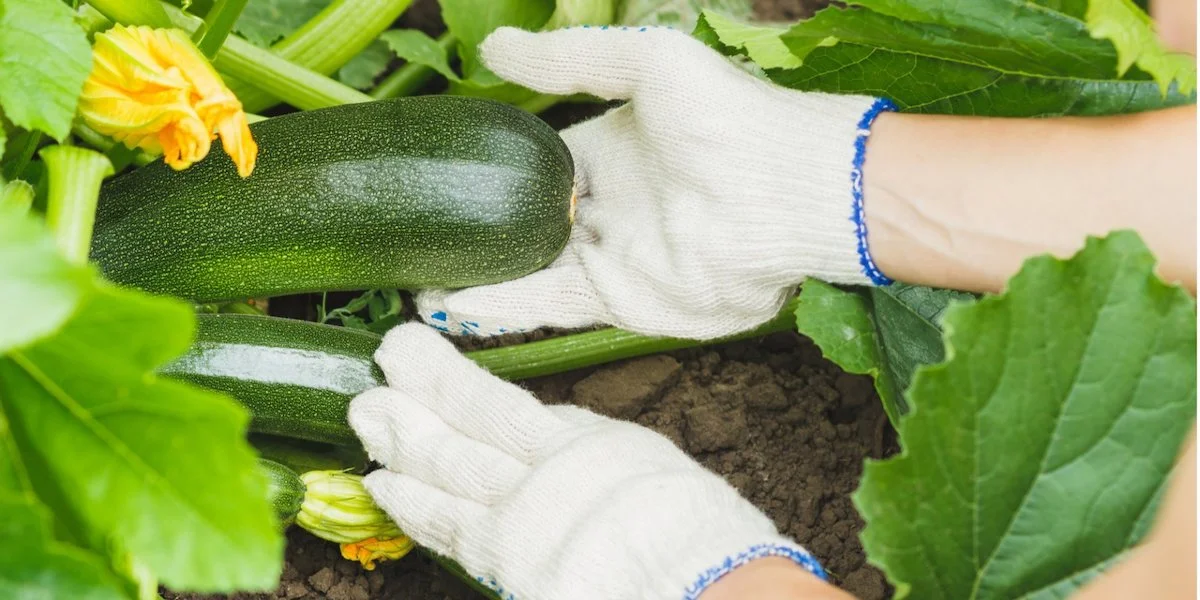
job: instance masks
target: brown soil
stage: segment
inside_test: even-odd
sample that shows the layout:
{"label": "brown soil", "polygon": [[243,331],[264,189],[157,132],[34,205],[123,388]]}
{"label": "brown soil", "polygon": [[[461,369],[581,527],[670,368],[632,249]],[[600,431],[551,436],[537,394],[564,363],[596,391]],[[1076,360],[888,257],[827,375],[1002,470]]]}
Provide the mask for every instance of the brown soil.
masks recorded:
{"label": "brown soil", "polygon": [[[895,451],[894,436],[868,379],[846,374],[823,358],[812,342],[792,332],[755,340],[648,357],[523,382],[538,398],[547,403],[573,402],[611,416],[632,420],[662,433],[706,466],[726,479],[774,520],[780,531],[802,543],[818,557],[838,585],[863,600],[889,598],[892,590],[878,570],[867,564],[858,536],[863,524],[850,499],[860,476],[864,458],[880,458]],[[268,594],[235,594],[229,599],[358,600],[470,600],[480,597],[418,552],[369,572],[341,558],[336,546],[294,528],[289,533],[285,568],[278,591]],[[827,4],[827,0],[754,0],[756,15],[765,20],[793,20],[811,15],[813,9]],[[417,0],[400,24],[436,34],[441,28],[434,2]],[[311,319],[320,296],[308,295],[272,300],[272,313]],[[604,107],[561,105],[542,116],[559,128],[599,113]],[[165,600],[198,600],[224,597],[164,592]],[[478,340],[471,346],[496,345],[498,340]],[[329,298],[330,306],[340,306],[341,295]],[[546,332],[534,332],[525,339],[545,338]]]}

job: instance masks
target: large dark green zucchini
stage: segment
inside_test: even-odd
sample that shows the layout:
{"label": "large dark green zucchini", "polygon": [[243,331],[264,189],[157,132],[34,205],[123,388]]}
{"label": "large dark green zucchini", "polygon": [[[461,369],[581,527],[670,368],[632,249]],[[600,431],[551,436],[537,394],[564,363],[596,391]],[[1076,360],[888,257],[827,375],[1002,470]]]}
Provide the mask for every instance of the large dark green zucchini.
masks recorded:
{"label": "large dark green zucchini", "polygon": [[357,445],[358,441],[347,423],[348,402],[360,392],[385,384],[382,373],[373,362],[373,355],[382,338],[370,333],[303,321],[264,316],[233,314],[199,314],[197,340],[186,354],[161,369],[165,375],[228,393],[249,409],[252,415],[251,431],[336,444]]}
{"label": "large dark green zucchini", "polygon": [[182,172],[157,162],[106,183],[102,189],[91,256],[109,280],[157,293],[170,294],[201,302],[312,291],[399,288],[465,287],[508,280],[537,270],[558,255],[568,239],[572,208],[573,163],[567,148],[552,129],[530,114],[493,101],[461,97],[433,96],[379,101],[289,114],[250,126],[261,152],[252,176],[240,179],[230,159],[219,150]]}

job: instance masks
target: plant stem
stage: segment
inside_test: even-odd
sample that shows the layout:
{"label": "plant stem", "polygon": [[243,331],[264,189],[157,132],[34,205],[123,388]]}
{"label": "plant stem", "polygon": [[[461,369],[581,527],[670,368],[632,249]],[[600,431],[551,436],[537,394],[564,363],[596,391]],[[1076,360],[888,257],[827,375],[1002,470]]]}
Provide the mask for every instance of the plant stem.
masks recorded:
{"label": "plant stem", "polygon": [[[417,91],[435,75],[435,70],[423,64],[408,62],[386,77],[370,94],[374,99],[384,99],[412,95]],[[458,39],[447,31],[436,39],[444,53],[448,54],[457,46]]]}
{"label": "plant stem", "polygon": [[464,353],[470,358],[496,376],[509,380],[515,380],[542,376],[644,355],[697,346],[741,340],[794,329],[797,301],[793,299],[787,303],[775,318],[752,330],[716,340],[699,340],[645,336],[620,329],[612,328],[563,336],[535,342]]}
{"label": "plant stem", "polygon": [[[270,47],[271,52],[295,64],[324,75],[335,72],[361,51],[385,30],[408,8],[413,0],[335,0],[307,23]],[[242,102],[246,111],[259,112],[276,104],[281,100],[245,81],[231,77],[225,81]]]}
{"label": "plant stem", "polygon": [[[369,96],[341,83],[310,70],[292,63],[266,49],[260,48],[235,35],[229,35],[213,63],[216,68],[223,73],[244,80],[254,81],[256,86],[278,97],[292,106],[305,110],[373,100]],[[177,26],[191,33],[198,29],[203,21],[168,4],[161,4]]]}
{"label": "plant stem", "polygon": [[218,0],[210,10],[205,20],[205,24],[197,33],[197,47],[210,60],[216,56],[244,8],[248,0]]}
{"label": "plant stem", "polygon": [[[20,146],[20,150],[9,164],[3,169],[3,177],[6,179],[14,179],[19,177],[28,165],[34,154],[37,150],[42,138],[42,133],[38,131],[27,131],[20,134],[14,139],[13,143]],[[4,148],[1,144],[0,148]]]}
{"label": "plant stem", "polygon": [[88,0],[88,4],[90,4],[111,21],[127,25],[147,25],[158,28],[168,28],[173,27],[172,21],[164,10],[162,4],[155,0]]}
{"label": "plant stem", "polygon": [[518,104],[517,107],[533,114],[539,114],[561,102],[564,98],[560,96],[545,94],[538,94],[532,98]]}
{"label": "plant stem", "polygon": [[53,232],[58,247],[67,259],[78,264],[87,263],[100,185],[103,178],[113,173],[112,165],[106,157],[99,153],[82,147],[55,145],[42,150],[40,154],[47,168],[49,181],[46,220]]}

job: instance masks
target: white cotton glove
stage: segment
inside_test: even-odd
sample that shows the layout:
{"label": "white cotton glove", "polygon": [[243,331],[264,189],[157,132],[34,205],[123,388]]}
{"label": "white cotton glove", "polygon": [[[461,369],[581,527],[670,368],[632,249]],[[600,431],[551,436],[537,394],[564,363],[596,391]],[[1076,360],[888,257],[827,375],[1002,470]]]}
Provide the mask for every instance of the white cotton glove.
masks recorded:
{"label": "white cotton glove", "polygon": [[763,556],[785,556],[824,578],[820,565],[801,547],[778,534],[772,522],[719,477],[705,470],[662,436],[632,423],[610,419],[572,406],[544,406],[520,387],[501,381],[461,355],[432,329],[416,323],[391,329],[374,357],[386,376],[389,387],[372,389],[352,400],[348,419],[373,459],[387,467],[365,476],[365,488],[406,534],[425,547],[453,559],[504,597],[523,600],[694,599],[713,581],[744,563]]}
{"label": "white cotton glove", "polygon": [[497,29],[480,47],[487,66],[503,78],[548,94],[590,93],[605,99],[628,99],[627,105],[561,132],[575,160],[578,204],[573,234],[563,254],[546,269],[514,281],[458,291],[427,291],[416,297],[422,319],[443,331],[487,335],[544,326],[575,327],[604,323],[643,333],[694,338],[715,338],[751,328],[773,317],[800,281],[809,276],[847,284],[887,283],[867,253],[861,203],[861,168],[868,129],[878,112],[892,108],[885,99],[795,92],[756,79],[690,36],[665,28],[584,28],[535,33],[509,28]]}

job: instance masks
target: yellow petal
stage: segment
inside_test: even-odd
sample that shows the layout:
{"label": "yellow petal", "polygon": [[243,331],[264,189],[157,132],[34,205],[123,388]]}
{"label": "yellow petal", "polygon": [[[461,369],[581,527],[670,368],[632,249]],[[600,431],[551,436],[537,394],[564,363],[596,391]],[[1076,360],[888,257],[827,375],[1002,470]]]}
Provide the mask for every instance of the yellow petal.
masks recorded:
{"label": "yellow petal", "polygon": [[86,82],[80,102],[80,115],[90,127],[131,147],[162,154],[166,163],[177,169],[185,168],[208,155],[213,137],[221,136],[223,147],[233,160],[241,177],[249,176],[255,166],[257,151],[241,104],[185,33],[177,29],[158,29],[117,25],[108,31],[97,35],[93,55],[93,69]]}
{"label": "yellow petal", "polygon": [[366,570],[374,570],[376,561],[396,560],[406,555],[414,546],[412,540],[404,536],[387,539],[370,538],[357,542],[340,544],[342,558],[359,561]]}

